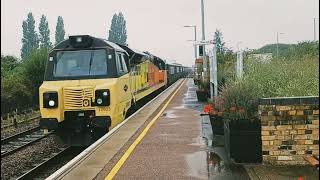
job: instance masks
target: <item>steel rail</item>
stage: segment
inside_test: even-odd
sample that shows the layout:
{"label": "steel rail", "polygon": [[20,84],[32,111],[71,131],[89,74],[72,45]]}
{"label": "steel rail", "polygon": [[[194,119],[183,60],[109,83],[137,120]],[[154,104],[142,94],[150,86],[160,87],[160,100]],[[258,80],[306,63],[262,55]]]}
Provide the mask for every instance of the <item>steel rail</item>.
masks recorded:
{"label": "steel rail", "polygon": [[[69,146],[69,147],[63,149],[52,157],[48,159],[46,159],[41,163],[37,165],[33,168],[17,178],[17,180],[28,179],[33,179],[39,174],[44,173],[40,171],[46,169],[49,169],[45,167],[48,167],[53,164],[57,164],[57,161],[59,161],[59,159],[64,160],[66,159],[64,157],[69,155],[70,153],[73,154],[73,148]],[[79,153],[78,151],[77,153]],[[59,162],[58,163],[59,165]]]}
{"label": "steel rail", "polygon": [[[6,143],[3,143],[1,140],[1,158],[5,157],[18,151],[24,148],[33,144],[46,137],[47,137],[53,133],[55,133],[52,131],[47,134],[43,134],[41,137],[37,137],[33,140],[27,141],[26,143],[22,143],[26,141],[20,140],[19,139],[19,138],[25,136],[30,134],[30,133],[37,132],[35,129],[39,130],[41,129],[37,127],[33,129],[30,129],[34,131],[23,132],[23,133],[6,138]],[[22,142],[16,146],[18,147],[16,147],[11,149],[3,152],[2,147],[3,145],[8,144],[11,142],[13,142],[13,140],[18,140],[17,143]]]}
{"label": "steel rail", "polygon": [[13,138],[14,139],[18,138],[18,136],[22,136],[28,134],[32,132],[38,131],[40,128],[40,126],[36,126],[38,127],[33,127],[35,128],[28,129],[24,131],[10,136],[5,138],[1,139],[1,144],[5,144],[9,142],[10,140],[11,142]]}

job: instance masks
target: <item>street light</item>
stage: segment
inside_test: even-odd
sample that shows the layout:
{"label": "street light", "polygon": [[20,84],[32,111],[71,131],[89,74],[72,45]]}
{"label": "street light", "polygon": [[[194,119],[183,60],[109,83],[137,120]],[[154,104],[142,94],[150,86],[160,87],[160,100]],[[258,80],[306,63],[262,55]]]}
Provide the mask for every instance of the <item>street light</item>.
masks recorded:
{"label": "street light", "polygon": [[280,34],[285,34],[283,33],[279,32],[281,33],[277,32],[277,59],[279,59],[279,34],[282,35]]}
{"label": "street light", "polygon": [[[195,37],[194,41],[198,40],[195,38],[197,38],[196,33],[196,25],[187,25],[183,27],[193,27],[194,29],[194,39]],[[197,57],[197,47],[195,44],[194,48],[195,54],[195,60]]]}

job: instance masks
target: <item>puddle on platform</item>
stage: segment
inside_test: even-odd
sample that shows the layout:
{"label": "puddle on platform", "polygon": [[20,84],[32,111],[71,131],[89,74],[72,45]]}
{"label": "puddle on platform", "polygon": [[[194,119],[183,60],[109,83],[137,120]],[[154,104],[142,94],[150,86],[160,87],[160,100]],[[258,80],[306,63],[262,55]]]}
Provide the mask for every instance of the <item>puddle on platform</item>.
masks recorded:
{"label": "puddle on platform", "polygon": [[186,107],[182,105],[180,106],[173,107],[173,109],[184,109]]}
{"label": "puddle on platform", "polygon": [[191,176],[203,179],[203,178],[213,180],[225,180],[230,179],[243,180],[250,179],[246,172],[244,168],[239,165],[235,165],[231,164],[226,154],[224,146],[224,136],[218,135],[220,136],[215,136],[212,134],[212,130],[209,118],[210,117],[204,116],[201,117],[202,125],[202,131],[199,137],[193,139],[193,143],[189,145],[199,146],[200,151],[190,154],[186,155],[186,158],[185,158],[189,168],[189,172],[190,176]]}
{"label": "puddle on platform", "polygon": [[174,137],[178,137],[178,135],[177,134],[173,134],[163,133],[158,135],[161,136],[167,136]]}
{"label": "puddle on platform", "polygon": [[201,136],[196,137],[198,138],[193,138],[193,143],[187,145],[201,146],[204,144],[203,139],[203,137]]}
{"label": "puddle on platform", "polygon": [[200,112],[203,110],[203,103],[198,101],[196,94],[197,87],[196,87],[192,81],[193,80],[189,80],[188,82],[188,86],[189,86],[188,90],[184,95],[185,97],[183,99],[183,105],[185,108],[189,108]]}
{"label": "puddle on platform", "polygon": [[182,123],[177,122],[174,122],[170,123],[160,124],[163,126],[175,126],[180,124]]}
{"label": "puddle on platform", "polygon": [[185,158],[188,165],[189,171],[188,170],[188,175],[199,178],[203,179],[207,179],[208,177],[207,165],[203,162],[206,162],[207,160],[207,156],[205,151],[198,151],[200,152],[191,153],[193,154],[188,154]]}
{"label": "puddle on platform", "polygon": [[166,111],[162,114],[162,117],[171,118],[172,119],[173,118],[177,118],[181,116],[174,115],[176,114],[174,112],[176,111],[172,110],[168,110]]}

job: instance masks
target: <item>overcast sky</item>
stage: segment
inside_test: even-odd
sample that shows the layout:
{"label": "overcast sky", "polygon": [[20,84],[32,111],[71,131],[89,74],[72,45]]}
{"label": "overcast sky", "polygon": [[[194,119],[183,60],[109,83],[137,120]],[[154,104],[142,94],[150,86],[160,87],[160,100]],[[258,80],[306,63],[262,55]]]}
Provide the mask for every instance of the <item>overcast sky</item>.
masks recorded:
{"label": "overcast sky", "polygon": [[[42,14],[46,15],[49,23],[52,43],[54,39],[55,27],[59,15],[63,17],[66,31],[66,35],[87,34],[103,38],[107,38],[113,14],[122,11],[127,22],[128,43],[130,47],[143,51],[147,50],[161,57],[174,60],[187,65],[192,65],[194,61],[194,51],[192,42],[186,41],[194,38],[194,32],[192,28],[184,28],[183,25],[197,25],[197,39],[201,39],[201,17],[200,0],[92,0],[88,1],[74,0],[1,0],[1,53],[15,55],[20,57],[22,30],[22,21],[26,19],[29,12],[33,12],[36,22],[36,31]],[[313,39],[313,18],[319,16],[319,0],[204,0],[205,6],[205,29],[206,39],[212,39],[216,29],[221,29],[227,47],[235,48],[238,41],[242,41],[241,48],[258,48],[269,43],[275,43],[277,31],[285,33],[279,37],[280,43],[295,43],[301,41]],[[316,19],[317,27],[320,20]],[[319,34],[317,29],[317,40]]]}

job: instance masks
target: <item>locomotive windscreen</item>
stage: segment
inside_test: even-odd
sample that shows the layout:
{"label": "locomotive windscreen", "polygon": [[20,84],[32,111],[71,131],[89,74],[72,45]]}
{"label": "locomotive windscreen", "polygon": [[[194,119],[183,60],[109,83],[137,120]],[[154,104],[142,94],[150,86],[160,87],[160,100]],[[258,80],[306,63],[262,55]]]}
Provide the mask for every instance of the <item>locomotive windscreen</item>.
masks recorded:
{"label": "locomotive windscreen", "polygon": [[106,51],[104,50],[83,50],[79,51],[63,51],[57,52],[57,57],[56,62],[54,66],[53,75],[55,77],[81,76],[98,75],[107,75],[107,68]]}
{"label": "locomotive windscreen", "polygon": [[106,49],[94,49],[90,50],[84,49],[82,50],[60,50],[54,51],[49,55],[49,59],[46,70],[45,75],[45,80],[63,80],[82,79],[109,78],[113,78],[117,76],[115,60],[114,54],[112,50]]}

